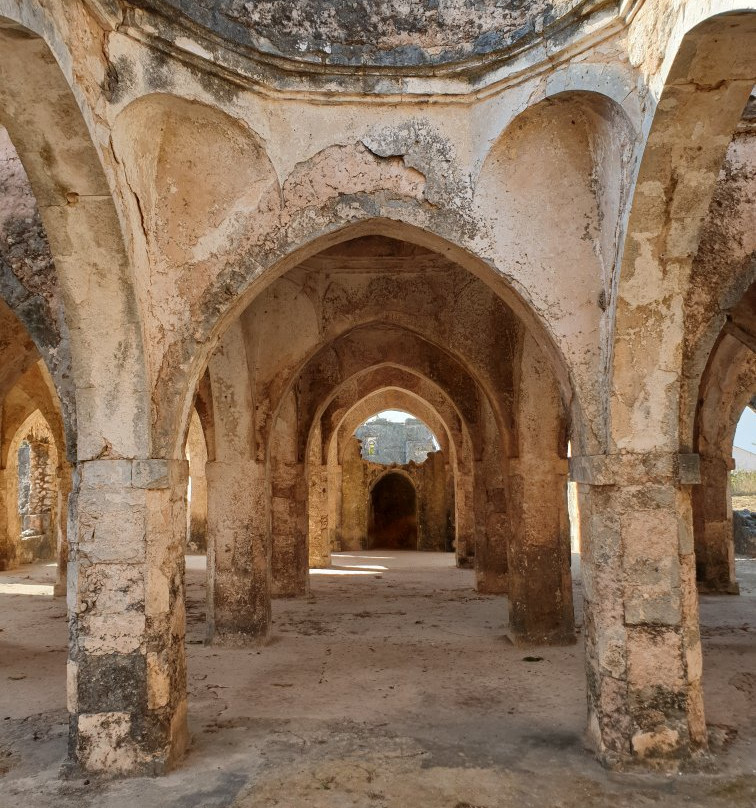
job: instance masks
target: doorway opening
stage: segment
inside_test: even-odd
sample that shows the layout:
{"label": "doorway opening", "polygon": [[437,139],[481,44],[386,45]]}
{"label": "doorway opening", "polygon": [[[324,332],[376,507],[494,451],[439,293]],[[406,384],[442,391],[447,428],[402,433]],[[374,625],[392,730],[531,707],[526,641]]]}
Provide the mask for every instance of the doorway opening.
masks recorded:
{"label": "doorway opening", "polygon": [[368,550],[418,550],[417,496],[414,485],[408,477],[398,472],[390,472],[379,479],[370,491],[368,535]]}

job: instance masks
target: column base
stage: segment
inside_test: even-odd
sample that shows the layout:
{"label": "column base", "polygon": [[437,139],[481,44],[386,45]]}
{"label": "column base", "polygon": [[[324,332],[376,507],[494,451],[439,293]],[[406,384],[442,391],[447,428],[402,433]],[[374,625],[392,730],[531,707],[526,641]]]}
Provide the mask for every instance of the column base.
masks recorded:
{"label": "column base", "polygon": [[739,583],[735,582],[729,582],[721,584],[703,581],[698,581],[697,584],[698,593],[706,595],[740,595],[740,590]]}
{"label": "column base", "polygon": [[479,594],[502,595],[507,595],[509,588],[509,580],[508,573],[488,573],[477,569],[476,574],[476,590]]}
{"label": "column base", "polygon": [[464,569],[473,569],[475,565],[475,560],[474,556],[456,556],[456,564],[457,568]]}
{"label": "column base", "polygon": [[254,635],[243,632],[225,632],[209,629],[204,644],[207,646],[233,648],[259,648],[267,646],[271,641],[271,636],[267,633],[263,635]]}
{"label": "column base", "polygon": [[546,630],[541,632],[533,631],[526,633],[520,633],[514,630],[510,627],[505,632],[506,636],[515,647],[521,648],[545,646],[563,647],[576,644],[577,638],[574,630],[568,629],[561,629]]}
{"label": "column base", "polygon": [[[170,726],[166,728],[162,720],[118,712],[87,714],[74,714],[69,717],[69,757],[61,766],[60,773],[61,779],[75,779],[92,776],[110,779],[117,777],[159,776],[174,770],[182,760],[189,746],[190,738],[188,730],[186,701],[176,707]],[[156,745],[155,753],[150,754],[145,748],[145,738],[151,739]]]}

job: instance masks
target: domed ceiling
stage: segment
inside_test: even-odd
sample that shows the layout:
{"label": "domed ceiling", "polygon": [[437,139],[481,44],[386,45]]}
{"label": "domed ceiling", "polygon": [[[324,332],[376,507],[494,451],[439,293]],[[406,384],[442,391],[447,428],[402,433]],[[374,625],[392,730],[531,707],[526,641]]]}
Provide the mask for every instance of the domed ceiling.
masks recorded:
{"label": "domed ceiling", "polygon": [[227,43],[249,47],[266,54],[304,62],[332,65],[406,68],[449,64],[502,51],[539,32],[569,12],[587,4],[585,0],[422,0],[131,0],[137,5],[154,9],[176,18],[176,12],[195,25],[212,32]]}

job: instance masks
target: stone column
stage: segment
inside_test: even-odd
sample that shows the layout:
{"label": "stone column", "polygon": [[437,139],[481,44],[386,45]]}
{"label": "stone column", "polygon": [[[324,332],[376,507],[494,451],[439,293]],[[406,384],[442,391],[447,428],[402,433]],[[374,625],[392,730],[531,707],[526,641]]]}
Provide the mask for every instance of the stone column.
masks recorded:
{"label": "stone column", "polygon": [[237,645],[263,641],[267,636],[271,622],[270,525],[269,496],[264,464],[246,459],[238,458],[233,460],[208,462],[206,466],[208,493],[208,559],[207,604],[208,642]]}
{"label": "stone column", "polygon": [[575,642],[570,560],[570,540],[567,507],[567,473],[566,442],[563,432],[564,414],[558,386],[549,362],[531,336],[526,333],[523,342],[517,403],[516,456],[509,460],[509,483],[511,538],[508,545],[509,569],[510,632],[516,644],[563,644]]}
{"label": "stone column", "polygon": [[271,534],[272,554],[271,563],[272,585],[271,594],[276,597],[295,597],[307,595],[309,589],[309,574],[307,540],[307,485],[303,463],[288,463],[284,461],[273,461],[271,476]]}
{"label": "stone column", "polygon": [[368,549],[369,492],[366,477],[366,464],[362,460],[356,442],[350,442],[342,458],[341,514],[340,535],[341,549],[347,551]]}
{"label": "stone column", "polygon": [[11,568],[11,563],[12,545],[8,531],[6,477],[6,469],[0,467],[0,572]]}
{"label": "stone column", "polygon": [[328,466],[311,462],[309,469],[309,481],[308,516],[309,525],[308,540],[309,566],[313,568],[326,568],[330,566],[331,560],[331,541],[329,533],[329,481]]}
{"label": "stone column", "polygon": [[512,535],[509,544],[509,577],[510,629],[513,641],[518,645],[569,644],[575,642],[571,571],[570,539],[566,496],[567,460],[551,455],[535,454],[510,461]]}
{"label": "stone column", "polygon": [[702,593],[727,594],[739,594],[739,586],[735,577],[733,526],[730,492],[730,471],[733,466],[733,458],[702,455],[700,459],[701,484],[692,488],[692,498],[696,569],[699,589]]}
{"label": "stone column", "polygon": [[460,470],[455,481],[455,530],[456,544],[455,549],[457,566],[461,568],[471,568],[474,563],[476,525],[473,475]]}
{"label": "stone column", "polygon": [[68,671],[68,703],[70,715],[69,766],[110,775],[165,772],[181,757],[187,744],[186,705],[184,570],[185,498],[188,465],[183,461],[111,459],[80,462],[75,471],[69,511],[68,605],[70,632]]}
{"label": "stone column", "polygon": [[69,549],[67,534],[68,524],[68,504],[72,486],[72,470],[70,464],[63,461],[57,470],[57,511],[58,515],[57,522],[57,535],[56,539],[57,551],[57,576],[54,588],[54,596],[65,597],[67,589],[67,568]]}
{"label": "stone column", "polygon": [[423,536],[417,536],[422,542],[418,549],[422,550],[443,551],[447,550],[447,526],[448,504],[447,500],[448,488],[447,483],[448,467],[443,452],[438,451],[428,455],[426,461],[413,470],[418,494],[418,528],[424,526]]}
{"label": "stone column", "polygon": [[[328,536],[330,552],[338,552],[342,550],[341,536],[342,516],[342,467],[338,465],[329,465],[327,469],[328,489]],[[329,565],[331,563],[329,554]]]}
{"label": "stone column", "polygon": [[[511,535],[511,525],[507,512],[507,494],[503,485],[491,485],[493,474],[489,464],[483,461],[475,461],[476,475],[476,521],[477,533],[474,558],[477,591],[486,594],[507,594],[509,585],[509,566],[508,551]],[[501,463],[503,458],[499,457],[496,462]]]}
{"label": "stone column", "polygon": [[571,459],[571,474],[578,484],[581,523],[587,677],[588,683],[589,735],[600,758],[612,766],[639,759],[683,758],[707,743],[701,688],[701,656],[689,486],[698,480],[696,455],[629,454]]}

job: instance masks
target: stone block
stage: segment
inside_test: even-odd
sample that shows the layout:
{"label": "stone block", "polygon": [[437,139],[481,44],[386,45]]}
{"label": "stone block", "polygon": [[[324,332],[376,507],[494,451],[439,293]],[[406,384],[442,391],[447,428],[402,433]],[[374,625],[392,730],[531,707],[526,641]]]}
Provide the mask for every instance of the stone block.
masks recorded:
{"label": "stone block", "polygon": [[66,681],[67,709],[70,714],[75,714],[79,712],[78,685],[78,666],[76,662],[69,658],[66,664]]}
{"label": "stone block", "polygon": [[90,614],[86,612],[78,616],[78,627],[79,631],[78,644],[80,650],[88,654],[99,656],[110,654],[129,654],[139,649],[143,641],[146,624],[144,612],[131,612],[119,615],[107,614]]}
{"label": "stone block", "polygon": [[627,514],[623,514],[620,519],[623,551],[625,555],[624,565],[626,569],[632,568],[638,560],[648,559],[662,561],[678,554],[678,517],[676,513],[664,510],[638,510]]}
{"label": "stone block", "polygon": [[105,495],[92,489],[83,490],[77,498],[78,519],[69,538],[77,556],[85,557],[91,562],[124,562],[137,563],[145,559],[145,505],[143,495],[133,489],[128,488],[120,492],[111,492]]}
{"label": "stone block", "polygon": [[625,628],[620,625],[616,625],[612,627],[597,627],[595,634],[595,645],[596,661],[601,673],[617,679],[623,678],[626,672],[627,660],[626,642],[627,640]]}
{"label": "stone block", "polygon": [[636,732],[632,738],[632,748],[634,753],[638,758],[663,757],[668,755],[676,750],[680,742],[680,736],[678,731],[668,727],[661,726],[658,730],[651,732]]}
{"label": "stone block", "polygon": [[171,462],[163,459],[138,459],[133,461],[132,470],[132,483],[135,488],[148,489],[164,489],[169,487],[171,480],[170,468]]}
{"label": "stone block", "polygon": [[694,640],[686,644],[685,651],[685,657],[687,677],[691,681],[696,681],[701,679],[703,671],[702,646],[697,632]]}
{"label": "stone block", "polygon": [[105,459],[101,460],[90,460],[78,464],[75,471],[82,489],[93,488],[109,488],[117,490],[131,486],[132,476],[132,461],[124,459]]}
{"label": "stone block", "polygon": [[648,628],[634,627],[628,629],[627,635],[628,685],[634,692],[646,689],[664,688],[675,691],[681,690],[685,684],[681,638],[676,631],[666,628]]}
{"label": "stone block", "polygon": [[679,594],[674,591],[666,594],[658,593],[650,593],[646,587],[641,586],[637,587],[628,587],[625,604],[625,624],[630,625],[667,625],[672,626],[679,625],[681,618],[681,606]]}
{"label": "stone block", "polygon": [[83,655],[78,662],[78,699],[79,711],[83,713],[122,711],[138,715],[146,709],[146,695],[144,686],[147,668],[144,655],[139,650],[124,654],[112,653],[101,655]]}
{"label": "stone block", "polygon": [[89,604],[89,609],[101,615],[110,614],[117,615],[141,611],[144,607],[144,567],[140,564],[88,564],[80,563],[78,567],[79,575],[79,591]]}
{"label": "stone block", "polygon": [[122,774],[132,773],[138,766],[139,756],[131,735],[131,717],[127,712],[101,712],[93,714],[81,714],[77,716],[76,755],[79,765],[87,771],[98,772],[112,776]]}
{"label": "stone block", "polygon": [[701,477],[700,458],[698,454],[693,453],[681,454],[678,455],[679,469],[679,480],[682,485],[695,485],[701,483]]}
{"label": "stone block", "polygon": [[753,558],[756,557],[756,513],[746,510],[733,511],[732,529],[735,554]]}
{"label": "stone block", "polygon": [[146,575],[145,600],[144,604],[146,616],[151,618],[169,613],[171,605],[171,582],[157,565],[152,564],[147,567]]}
{"label": "stone block", "polygon": [[166,706],[170,702],[171,690],[171,666],[159,653],[149,652],[146,657],[147,689],[147,707],[151,710]]}

